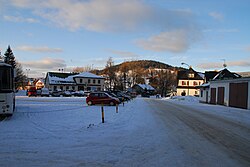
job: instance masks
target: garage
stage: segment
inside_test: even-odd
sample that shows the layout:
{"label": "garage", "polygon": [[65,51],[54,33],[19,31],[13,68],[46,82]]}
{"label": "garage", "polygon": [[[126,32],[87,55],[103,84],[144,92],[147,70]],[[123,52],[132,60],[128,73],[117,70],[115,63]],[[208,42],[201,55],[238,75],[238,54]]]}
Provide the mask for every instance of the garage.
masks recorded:
{"label": "garage", "polygon": [[[208,98],[208,102],[211,104],[215,104],[222,105],[239,108],[246,109],[250,110],[250,78],[239,78],[235,79],[229,79],[210,81],[209,86],[210,87],[206,87],[206,89],[209,93]],[[205,102],[206,101],[205,96],[202,100]]]}
{"label": "garage", "polygon": [[230,83],[229,88],[229,106],[232,107],[236,107],[246,109],[248,108],[248,96],[249,92],[248,87],[248,82],[244,82],[240,83]]}

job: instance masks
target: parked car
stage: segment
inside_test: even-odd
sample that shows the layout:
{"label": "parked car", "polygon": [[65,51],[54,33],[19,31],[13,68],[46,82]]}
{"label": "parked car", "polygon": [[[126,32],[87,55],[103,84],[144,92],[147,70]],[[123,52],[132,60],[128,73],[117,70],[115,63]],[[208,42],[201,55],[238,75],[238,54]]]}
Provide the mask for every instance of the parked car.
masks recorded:
{"label": "parked car", "polygon": [[44,96],[49,97],[50,93],[48,88],[42,88],[41,91],[41,96],[44,97]]}
{"label": "parked car", "polygon": [[150,98],[150,94],[147,92],[142,92],[141,95],[141,97],[145,97]]}
{"label": "parked car", "polygon": [[30,87],[27,91],[27,96],[30,96],[28,97],[33,96],[37,96],[37,92],[36,87]]}
{"label": "parked car", "polygon": [[131,99],[130,96],[124,94],[123,92],[119,91],[114,91],[111,93],[113,93],[120,99],[122,99],[122,101],[127,101]]}
{"label": "parked car", "polygon": [[72,95],[70,91],[65,91],[61,94],[65,97],[71,97]]}
{"label": "parked car", "polygon": [[73,95],[78,97],[82,97],[85,96],[85,92],[82,90],[78,91],[77,91],[72,94]]}
{"label": "parked car", "polygon": [[60,89],[52,91],[52,94],[50,94],[54,97],[60,97],[62,95],[62,91]]}
{"label": "parked car", "polygon": [[86,99],[86,103],[89,105],[102,104],[107,104],[112,106],[113,105],[119,104],[120,102],[121,101],[117,98],[111,96],[107,93],[103,92],[94,92],[90,93]]}

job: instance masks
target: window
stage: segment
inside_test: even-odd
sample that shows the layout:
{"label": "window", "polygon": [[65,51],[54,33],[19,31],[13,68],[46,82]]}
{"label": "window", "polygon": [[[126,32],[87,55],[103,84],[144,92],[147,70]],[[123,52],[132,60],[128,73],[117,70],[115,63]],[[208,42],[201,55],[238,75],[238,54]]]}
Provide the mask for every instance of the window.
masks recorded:
{"label": "window", "polygon": [[66,90],[69,90],[69,86],[66,86]]}
{"label": "window", "polygon": [[72,90],[75,90],[75,88],[76,87],[72,86]]}
{"label": "window", "polygon": [[88,83],[92,82],[90,81],[92,80],[88,79]]}
{"label": "window", "polygon": [[198,84],[195,80],[193,83],[194,86],[198,85]]}
{"label": "window", "polygon": [[203,90],[201,90],[200,95],[202,98],[203,96]]}
{"label": "window", "polygon": [[186,82],[184,81],[182,81],[182,85],[186,85]]}
{"label": "window", "polygon": [[84,82],[82,81],[84,80],[80,79],[80,83]]}
{"label": "window", "polygon": [[57,86],[54,86],[53,89],[54,91],[57,90]]}
{"label": "window", "polygon": [[194,73],[189,73],[188,77],[190,78],[194,78]]}
{"label": "window", "polygon": [[94,85],[96,82],[96,80],[94,78],[93,81]]}
{"label": "window", "polygon": [[63,86],[60,86],[60,89],[63,90]]}
{"label": "window", "polygon": [[109,97],[104,93],[100,93],[99,96],[102,97]]}
{"label": "window", "polygon": [[102,83],[100,82],[102,81],[98,80],[98,84]]}

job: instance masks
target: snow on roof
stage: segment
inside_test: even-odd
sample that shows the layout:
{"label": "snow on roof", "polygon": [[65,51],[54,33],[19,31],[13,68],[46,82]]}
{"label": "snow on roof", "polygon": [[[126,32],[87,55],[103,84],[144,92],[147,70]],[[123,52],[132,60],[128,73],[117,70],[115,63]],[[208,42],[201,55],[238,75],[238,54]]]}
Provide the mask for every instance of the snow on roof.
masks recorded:
{"label": "snow on roof", "polygon": [[145,84],[138,84],[138,86],[139,86],[143,89],[147,88],[145,89],[149,90],[155,90],[151,85]]}
{"label": "snow on roof", "polygon": [[73,75],[65,75],[65,79],[64,77],[60,77],[55,75],[48,75],[49,79],[49,83],[52,84],[76,84],[74,78],[80,77],[89,78],[94,78],[103,79],[104,77],[99,76],[88,72],[84,72],[79,74]]}
{"label": "snow on roof", "polygon": [[75,84],[75,81],[74,81],[72,76],[70,76],[66,78],[62,78],[53,76],[54,77],[49,76],[49,83],[52,84],[61,84],[59,83],[68,84]]}
{"label": "snow on roof", "polygon": [[199,72],[198,74],[203,80],[205,78],[205,74]]}
{"label": "snow on roof", "polygon": [[84,72],[77,75],[72,76],[75,77],[79,77],[92,78],[100,78],[100,79],[104,78],[104,77],[96,75],[92,73],[88,72]]}

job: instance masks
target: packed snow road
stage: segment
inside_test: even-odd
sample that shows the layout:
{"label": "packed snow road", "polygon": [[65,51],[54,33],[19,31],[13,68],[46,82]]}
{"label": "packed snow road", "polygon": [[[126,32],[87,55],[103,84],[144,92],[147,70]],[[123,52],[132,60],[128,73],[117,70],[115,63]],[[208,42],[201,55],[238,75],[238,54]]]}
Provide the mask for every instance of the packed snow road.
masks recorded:
{"label": "packed snow road", "polygon": [[[192,107],[183,105],[177,105],[170,102],[155,100],[147,100],[148,104],[151,106],[154,111],[154,116],[171,133],[171,138],[174,138],[177,147],[182,148],[185,153],[192,157],[192,162],[202,163],[202,166],[241,166],[250,166],[250,126],[236,120],[227,118],[222,116],[219,116],[212,112],[206,112],[208,108],[196,110]],[[213,157],[214,161],[216,158],[217,160],[213,162],[209,157]],[[217,165],[212,164],[217,162]]]}
{"label": "packed snow road", "polygon": [[117,114],[114,106],[104,106],[105,116],[105,122],[103,125],[101,118],[100,106],[87,106],[84,98],[56,98],[50,97],[38,98],[30,98],[23,96],[17,98],[17,107],[13,117],[0,121],[0,139],[1,143],[0,156],[0,166],[9,166],[13,167],[26,166],[42,166],[74,167],[89,166],[167,166],[173,167],[178,166],[196,167],[205,166],[226,166],[224,167],[246,166],[250,166],[250,125],[249,120],[250,116],[249,111],[222,107],[199,104],[184,104],[167,100],[151,99],[138,98],[124,105],[120,105]]}

